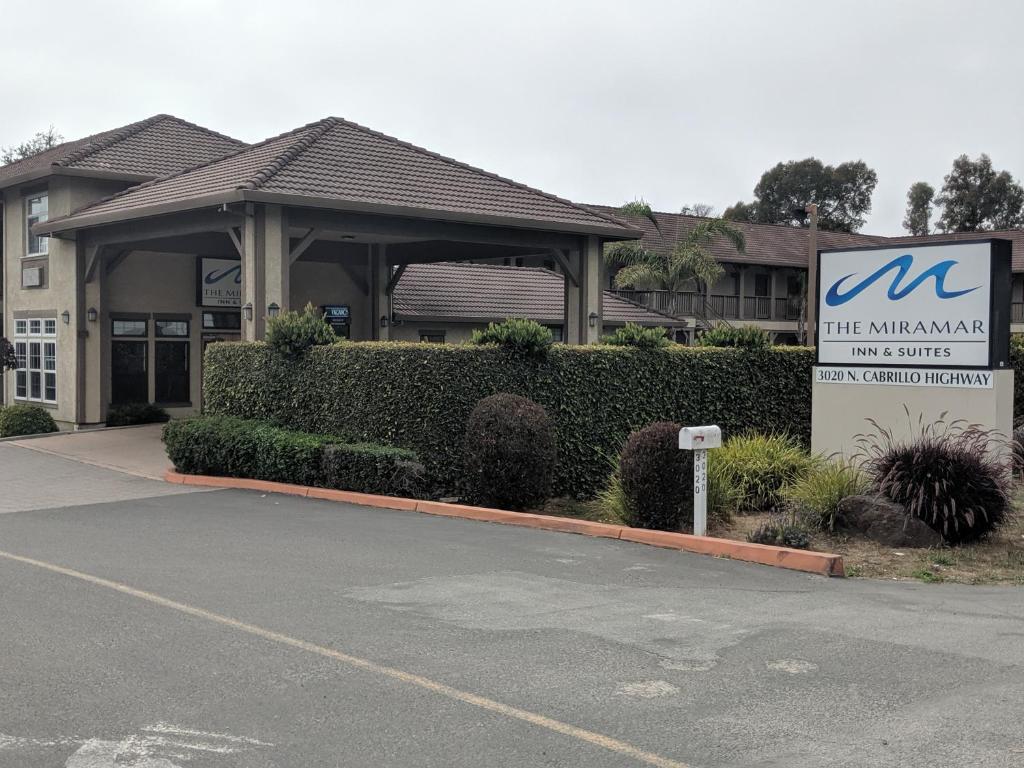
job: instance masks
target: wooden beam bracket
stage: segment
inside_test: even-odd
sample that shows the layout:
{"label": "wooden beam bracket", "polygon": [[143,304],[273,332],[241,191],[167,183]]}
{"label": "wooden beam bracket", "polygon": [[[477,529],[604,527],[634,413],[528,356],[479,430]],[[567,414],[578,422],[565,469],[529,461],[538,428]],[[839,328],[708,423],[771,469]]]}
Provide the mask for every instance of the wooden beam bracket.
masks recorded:
{"label": "wooden beam bracket", "polygon": [[298,259],[322,234],[322,230],[314,227],[309,229],[306,235],[290,250],[289,257],[289,265],[294,264]]}
{"label": "wooden beam bracket", "polygon": [[570,263],[564,252],[560,249],[550,249],[549,253],[555,260],[562,269],[567,279],[575,286],[579,286],[579,280],[578,275]]}
{"label": "wooden beam bracket", "polygon": [[392,295],[407,267],[407,265],[403,264],[397,267],[391,277],[385,289],[385,294],[389,296]]}

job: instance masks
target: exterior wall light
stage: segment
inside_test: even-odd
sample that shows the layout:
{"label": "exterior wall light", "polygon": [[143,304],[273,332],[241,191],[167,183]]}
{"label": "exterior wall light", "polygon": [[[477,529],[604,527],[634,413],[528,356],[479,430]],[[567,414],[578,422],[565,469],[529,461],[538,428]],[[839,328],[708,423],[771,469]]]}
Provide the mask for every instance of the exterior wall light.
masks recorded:
{"label": "exterior wall light", "polygon": [[280,312],[280,306],[275,302],[269,305],[267,310],[269,318],[277,318]]}
{"label": "exterior wall light", "polygon": [[94,307],[90,307],[87,311],[87,320],[90,322],[96,322],[98,318],[98,312]]}
{"label": "exterior wall light", "polygon": [[596,327],[599,315],[595,312],[591,312],[589,315],[589,327],[594,328]]}
{"label": "exterior wall light", "polygon": [[247,321],[252,321],[253,317],[253,306],[251,302],[245,304],[242,308],[244,319]]}
{"label": "exterior wall light", "polygon": [[382,315],[380,318],[379,323],[381,328],[387,328],[388,326],[388,319],[386,315]]}
{"label": "exterior wall light", "polygon": [[62,320],[65,325],[70,325],[70,313],[68,310],[64,310],[61,315]]}

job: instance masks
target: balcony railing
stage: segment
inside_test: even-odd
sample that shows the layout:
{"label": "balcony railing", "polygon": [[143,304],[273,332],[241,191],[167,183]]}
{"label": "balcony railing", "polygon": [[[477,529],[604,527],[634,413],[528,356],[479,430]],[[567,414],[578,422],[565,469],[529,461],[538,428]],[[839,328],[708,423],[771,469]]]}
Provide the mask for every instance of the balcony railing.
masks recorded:
{"label": "balcony railing", "polygon": [[1024,323],[1024,302],[1013,302],[1011,305],[1011,323]]}
{"label": "balcony railing", "polygon": [[[702,317],[706,315],[734,320],[774,320],[795,321],[799,319],[800,303],[799,298],[776,298],[760,296],[745,296],[742,303],[743,313],[740,317],[740,296],[714,293],[707,300],[707,311],[705,311],[705,295],[694,292],[675,292],[664,290],[615,290],[616,295],[670,315],[689,317]],[[1022,316],[1024,316],[1024,304],[1021,304]]]}

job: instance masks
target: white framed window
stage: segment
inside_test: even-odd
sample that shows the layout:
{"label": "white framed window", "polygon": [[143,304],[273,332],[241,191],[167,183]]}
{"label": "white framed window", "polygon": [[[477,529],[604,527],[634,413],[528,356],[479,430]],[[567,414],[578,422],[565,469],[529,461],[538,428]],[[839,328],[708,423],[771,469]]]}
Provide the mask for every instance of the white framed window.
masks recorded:
{"label": "white framed window", "polygon": [[34,235],[31,230],[34,225],[48,220],[48,194],[44,193],[25,198],[26,212],[26,256],[33,256],[46,255],[48,251],[48,237]]}
{"label": "white framed window", "polygon": [[52,318],[15,319],[15,329],[14,342],[16,359],[15,380],[15,399],[49,403],[57,403],[57,364],[56,319]]}

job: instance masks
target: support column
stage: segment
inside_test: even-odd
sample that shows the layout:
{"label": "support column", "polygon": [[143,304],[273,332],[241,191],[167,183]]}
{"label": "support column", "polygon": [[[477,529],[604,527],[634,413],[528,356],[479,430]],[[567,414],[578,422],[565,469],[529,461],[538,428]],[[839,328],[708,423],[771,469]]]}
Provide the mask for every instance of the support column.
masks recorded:
{"label": "support column", "polygon": [[565,282],[565,342],[573,344],[585,344],[598,343],[603,329],[603,287],[605,279],[605,267],[600,239],[595,236],[587,236],[581,240],[580,249],[569,252],[567,261],[577,277],[576,285],[568,278]]}
{"label": "support column", "polygon": [[745,286],[746,268],[742,265],[737,267],[738,271],[738,319],[742,320],[746,319],[745,302]]}
{"label": "support column", "polygon": [[[373,339],[384,341],[389,340],[392,315],[390,297],[386,291],[391,277],[391,271],[387,261],[386,244],[371,245],[368,266],[370,278],[370,319]],[[382,317],[385,321],[382,327]]]}
{"label": "support column", "polygon": [[248,203],[241,233],[242,252],[241,256],[242,290],[242,340],[247,341],[262,340],[265,332],[265,273],[262,249],[263,241],[260,231],[262,227],[264,216],[263,208]]}
{"label": "support column", "polygon": [[[86,249],[86,273],[84,277],[82,300],[77,310],[84,346],[84,363],[79,375],[83,387],[82,410],[78,419],[79,423],[95,424],[105,422],[110,398],[109,318],[106,308],[106,265],[103,250]],[[96,321],[89,321],[90,310],[96,310]]]}
{"label": "support column", "polygon": [[277,304],[281,313],[290,309],[290,244],[287,212],[279,205],[265,205],[263,242],[264,246],[265,284],[265,304],[254,309],[268,316],[270,304]]}

